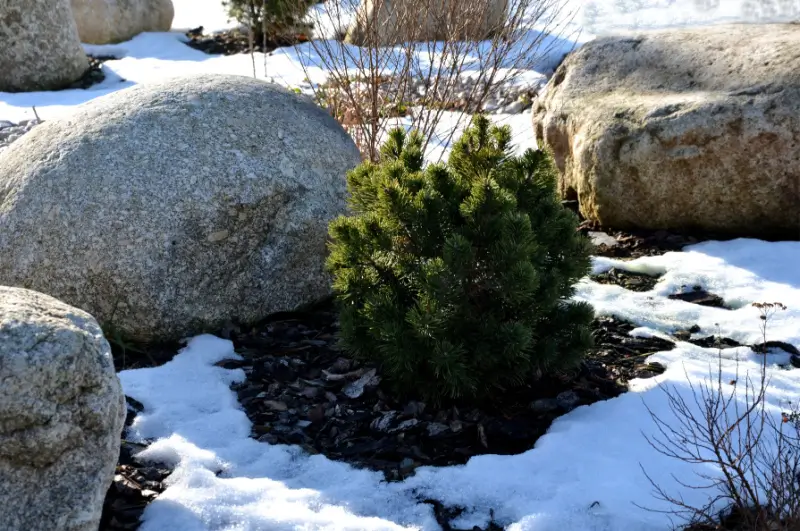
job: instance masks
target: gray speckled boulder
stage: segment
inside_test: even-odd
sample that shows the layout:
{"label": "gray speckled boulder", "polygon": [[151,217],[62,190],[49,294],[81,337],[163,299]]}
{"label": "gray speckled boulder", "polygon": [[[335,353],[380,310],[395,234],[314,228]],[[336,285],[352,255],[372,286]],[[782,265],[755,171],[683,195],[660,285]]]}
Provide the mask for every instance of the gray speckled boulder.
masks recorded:
{"label": "gray speckled boulder", "polygon": [[562,173],[560,187],[564,196],[578,198],[583,215],[607,227],[688,230],[702,230],[741,236],[798,237],[800,228],[800,24],[742,24],[648,32],[632,36],[599,38],[583,45],[563,62],[533,109],[536,140],[550,148]]}
{"label": "gray speckled boulder", "polygon": [[330,279],[324,268],[328,221],[345,211],[346,172],[361,161],[355,144],[332,117],[308,100],[286,90],[247,77],[208,75],[133,87],[89,102],[66,119],[47,121],[11,145],[0,158],[0,283],[39,290],[92,313],[100,323],[133,340],[170,340],[203,331],[216,332],[226,321],[253,322],[273,312],[291,310],[330,295]]}
{"label": "gray speckled boulder", "polygon": [[153,31],[169,31],[174,17],[174,9],[171,0],[71,0],[72,9],[80,38],[83,43],[100,44],[115,43],[128,40],[142,32]]}
{"label": "gray speckled boulder", "polygon": [[88,314],[48,296],[28,290],[0,286],[0,436],[0,499],[3,503],[0,520],[3,531],[97,531],[106,492],[112,480],[119,452],[121,433],[126,413],[123,392],[115,372],[109,346],[95,320]]}
{"label": "gray speckled boulder", "polygon": [[71,12],[70,0],[3,0],[0,4],[0,41],[2,48],[0,55],[0,90],[9,92],[51,90],[62,88],[80,78],[90,65],[79,40],[77,28]]}

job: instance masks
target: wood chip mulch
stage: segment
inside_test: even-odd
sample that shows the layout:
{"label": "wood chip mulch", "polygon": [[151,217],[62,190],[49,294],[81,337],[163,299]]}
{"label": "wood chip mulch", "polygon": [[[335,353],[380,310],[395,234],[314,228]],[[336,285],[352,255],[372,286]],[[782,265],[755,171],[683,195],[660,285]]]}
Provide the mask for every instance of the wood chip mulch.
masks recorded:
{"label": "wood chip mulch", "polygon": [[187,40],[185,42],[187,46],[211,55],[231,55],[255,52],[270,53],[279,48],[296,45],[308,41],[308,37],[303,34],[275,38],[251,37],[248,33],[237,28],[209,34],[204,33],[204,28],[201,26],[186,33]]}

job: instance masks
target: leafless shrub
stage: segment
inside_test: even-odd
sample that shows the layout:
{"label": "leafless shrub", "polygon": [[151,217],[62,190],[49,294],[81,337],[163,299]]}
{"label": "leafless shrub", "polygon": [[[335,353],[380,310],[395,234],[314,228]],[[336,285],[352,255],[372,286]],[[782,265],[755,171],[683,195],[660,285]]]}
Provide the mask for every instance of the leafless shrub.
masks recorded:
{"label": "leafless shrub", "polygon": [[[459,128],[466,124],[467,116],[459,114],[445,137],[434,138],[434,131],[447,111],[456,108],[469,114],[479,111],[496,88],[517,81],[523,73],[542,67],[543,61],[557,48],[562,49],[570,42],[569,25],[574,15],[562,0],[500,0],[505,6],[505,18],[487,15],[498,2],[491,0],[471,0],[467,2],[452,0],[372,0],[375,10],[357,9],[357,0],[329,0],[323,9],[311,10],[310,21],[317,30],[325,27],[359,45],[348,44],[332,38],[314,38],[309,48],[298,49],[306,76],[312,78],[311,72],[319,67],[328,72],[327,82],[312,85],[316,97],[355,137],[366,159],[377,160],[382,131],[386,130],[387,122],[402,115],[410,119],[410,126],[420,131],[426,139],[448,144]],[[391,10],[389,15],[377,16],[381,9]],[[351,27],[350,20],[360,22]]]}
{"label": "leafless shrub", "polygon": [[787,309],[782,303],[754,303],[760,312],[762,343],[753,348],[763,355],[758,375],[739,374],[738,363],[734,379],[724,378],[721,348],[719,354],[717,367],[702,384],[689,383],[690,398],[673,387],[663,387],[673,419],[665,420],[647,406],[658,433],[646,441],[662,455],[695,465],[710,465],[717,473],[697,472],[697,483],[687,483],[675,478],[684,488],[707,490],[711,497],[705,505],[696,506],[682,496],[669,493],[645,472],[653,487],[655,497],[674,507],[667,512],[690,524],[685,528],[696,531],[717,529],[759,531],[786,531],[800,529],[800,418],[796,405],[778,419],[767,410],[765,396],[768,381],[767,360],[767,329],[770,318],[778,311]]}

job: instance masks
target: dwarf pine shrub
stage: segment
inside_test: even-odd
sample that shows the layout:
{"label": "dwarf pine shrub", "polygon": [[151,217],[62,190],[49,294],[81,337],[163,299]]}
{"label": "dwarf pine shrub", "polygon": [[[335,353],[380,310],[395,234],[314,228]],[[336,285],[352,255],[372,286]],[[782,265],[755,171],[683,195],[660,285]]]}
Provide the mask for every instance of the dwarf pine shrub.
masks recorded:
{"label": "dwarf pine shrub", "polygon": [[331,222],[332,244],[328,264],[334,276],[334,287],[340,307],[341,346],[357,357],[377,362],[398,391],[436,401],[453,398],[481,398],[531,381],[543,373],[576,365],[591,342],[589,325],[594,313],[590,305],[569,301],[575,282],[589,271],[589,242],[576,232],[577,218],[561,206],[555,194],[555,170],[550,156],[544,151],[529,150],[520,158],[509,156],[510,128],[492,127],[486,117],[476,117],[461,139],[456,142],[447,163],[423,167],[422,136],[395,129],[381,149],[380,163],[364,163],[348,175],[351,214]]}

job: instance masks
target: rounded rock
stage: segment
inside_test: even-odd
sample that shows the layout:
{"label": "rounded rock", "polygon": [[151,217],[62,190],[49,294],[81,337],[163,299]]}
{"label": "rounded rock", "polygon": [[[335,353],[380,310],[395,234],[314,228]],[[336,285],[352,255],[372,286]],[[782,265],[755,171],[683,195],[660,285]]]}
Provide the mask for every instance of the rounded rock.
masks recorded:
{"label": "rounded rock", "polygon": [[120,383],[115,372],[109,345],[94,318],[51,297],[28,290],[0,286],[0,446],[0,497],[3,501],[2,529],[9,531],[56,529],[64,531],[94,531],[98,529],[104,498],[112,479],[120,449],[121,433],[125,416],[125,402]]}
{"label": "rounded rock", "polygon": [[91,101],[66,118],[45,121],[7,149],[0,161],[0,283],[35,289],[92,313],[104,327],[135,341],[173,340],[205,331],[217,331],[227,322],[251,323],[277,311],[289,311],[324,298],[332,291],[325,265],[328,222],[346,211],[346,172],[361,162],[355,143],[327,112],[289,91],[248,77],[206,75],[132,87]]}
{"label": "rounded rock", "polygon": [[72,16],[69,0],[4,0],[0,13],[0,42],[4,43],[0,57],[0,91],[13,92],[54,90],[63,88],[80,78],[90,66],[80,42],[75,22]]}
{"label": "rounded rock", "polygon": [[72,9],[80,38],[82,42],[93,44],[105,44],[126,41],[143,32],[164,32],[170,30],[174,16],[174,8],[171,0],[71,0]]}

